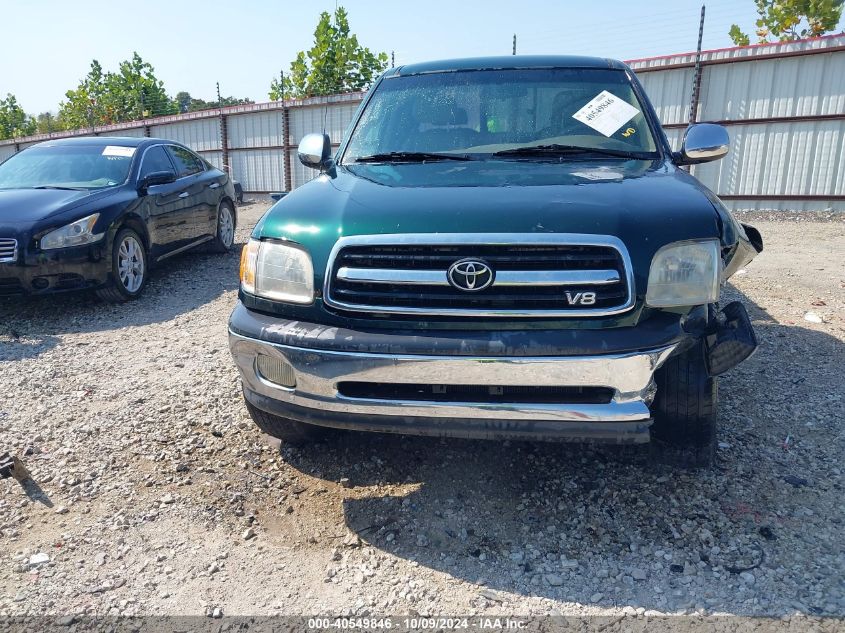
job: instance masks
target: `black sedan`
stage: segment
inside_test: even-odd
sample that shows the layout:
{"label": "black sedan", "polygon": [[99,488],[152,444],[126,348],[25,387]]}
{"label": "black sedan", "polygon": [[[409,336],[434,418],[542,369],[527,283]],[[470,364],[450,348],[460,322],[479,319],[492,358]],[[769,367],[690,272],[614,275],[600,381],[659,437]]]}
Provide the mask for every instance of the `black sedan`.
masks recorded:
{"label": "black sedan", "polygon": [[121,302],[141,294],[153,264],[206,242],[217,252],[229,252],[234,242],[236,220],[234,184],[228,176],[181,144],[162,139],[146,138],[87,137],[43,142],[18,152],[0,165],[0,295],[39,294],[93,288],[104,301]]}

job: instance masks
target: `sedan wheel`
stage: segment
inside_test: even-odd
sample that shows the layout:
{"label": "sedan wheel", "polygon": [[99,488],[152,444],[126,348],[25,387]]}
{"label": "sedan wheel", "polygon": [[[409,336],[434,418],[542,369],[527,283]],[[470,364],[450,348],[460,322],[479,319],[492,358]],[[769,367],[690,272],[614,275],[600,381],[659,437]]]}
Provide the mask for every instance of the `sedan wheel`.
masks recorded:
{"label": "sedan wheel", "polygon": [[121,229],[115,237],[112,249],[111,280],[108,285],[97,290],[98,296],[103,300],[110,303],[117,303],[127,301],[140,295],[147,280],[148,269],[145,249],[140,236],[134,231],[130,229]]}
{"label": "sedan wheel", "polygon": [[233,206],[230,201],[222,201],[218,210],[217,233],[212,244],[212,250],[221,253],[226,253],[230,251],[234,243],[236,224],[236,218]]}
{"label": "sedan wheel", "polygon": [[133,294],[137,292],[143,283],[145,275],[145,265],[143,249],[135,237],[131,235],[126,235],[120,244],[118,251],[118,268],[120,281],[123,286],[128,292]]}
{"label": "sedan wheel", "polygon": [[221,243],[229,247],[231,246],[234,240],[234,223],[231,210],[225,205],[220,208],[219,223],[219,236]]}

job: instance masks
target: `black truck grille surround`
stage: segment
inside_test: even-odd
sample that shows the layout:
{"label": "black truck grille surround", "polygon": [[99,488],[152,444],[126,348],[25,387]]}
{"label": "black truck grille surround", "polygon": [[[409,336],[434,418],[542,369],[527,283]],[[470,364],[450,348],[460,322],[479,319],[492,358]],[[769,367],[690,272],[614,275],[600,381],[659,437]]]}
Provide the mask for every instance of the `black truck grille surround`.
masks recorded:
{"label": "black truck grille surround", "polygon": [[[389,240],[391,236],[365,236],[345,239],[352,243],[339,243],[333,254],[324,292],[327,305],[341,311],[458,316],[590,316],[619,313],[632,307],[632,278],[626,250],[615,238],[599,236],[555,236],[551,234],[513,236],[509,243],[366,243],[366,237],[379,241]],[[462,260],[478,262],[492,269],[493,281],[485,289],[468,291],[449,281],[449,268]],[[563,243],[568,237],[587,238],[601,243]],[[443,235],[433,234],[419,238],[442,239]],[[449,234],[446,241],[459,241],[459,237]],[[550,237],[560,239],[561,243],[549,243]]]}

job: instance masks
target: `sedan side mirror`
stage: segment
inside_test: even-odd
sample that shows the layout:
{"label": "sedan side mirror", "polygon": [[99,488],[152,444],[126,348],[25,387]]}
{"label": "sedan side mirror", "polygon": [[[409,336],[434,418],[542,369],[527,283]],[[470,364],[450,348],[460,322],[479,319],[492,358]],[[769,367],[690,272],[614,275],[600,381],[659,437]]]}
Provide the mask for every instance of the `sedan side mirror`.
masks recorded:
{"label": "sedan side mirror", "polygon": [[707,162],[720,159],[728,153],[730,140],[727,130],[723,126],[709,123],[692,124],[687,128],[681,150],[675,157],[677,164],[687,165]]}
{"label": "sedan side mirror", "polygon": [[329,168],[331,164],[331,150],[332,152],[330,137],[326,134],[313,133],[305,136],[298,145],[298,157],[301,163],[310,168],[323,170]]}
{"label": "sedan side mirror", "polygon": [[177,177],[175,172],[171,171],[158,171],[156,172],[152,172],[141,179],[140,188],[145,189],[151,186],[171,183],[176,181]]}

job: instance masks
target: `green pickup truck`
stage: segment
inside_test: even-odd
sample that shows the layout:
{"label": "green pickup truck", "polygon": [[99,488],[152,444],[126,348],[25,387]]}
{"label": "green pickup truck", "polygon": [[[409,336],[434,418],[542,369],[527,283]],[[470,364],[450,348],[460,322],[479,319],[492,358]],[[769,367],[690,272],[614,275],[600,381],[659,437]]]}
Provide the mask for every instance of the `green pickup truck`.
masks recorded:
{"label": "green pickup truck", "polygon": [[515,56],[425,63],[392,68],[370,89],[336,152],[326,134],[309,134],[299,145],[299,160],[320,174],[278,202],[261,218],[243,251],[239,301],[229,321],[230,348],[241,375],[245,402],[256,424],[267,433],[292,443],[312,440],[331,428],[456,437],[630,443],[650,442],[665,455],[689,465],[708,465],[715,455],[718,376],[751,355],[757,344],[747,313],[739,302],[719,306],[720,290],[727,279],[763,249],[759,232],[736,221],[713,193],[680,167],[721,158],[729,150],[726,130],[710,123],[690,126],[681,151],[673,153],[653,109],[632,71],[621,62],[600,58]]}

